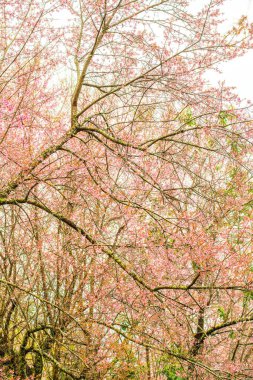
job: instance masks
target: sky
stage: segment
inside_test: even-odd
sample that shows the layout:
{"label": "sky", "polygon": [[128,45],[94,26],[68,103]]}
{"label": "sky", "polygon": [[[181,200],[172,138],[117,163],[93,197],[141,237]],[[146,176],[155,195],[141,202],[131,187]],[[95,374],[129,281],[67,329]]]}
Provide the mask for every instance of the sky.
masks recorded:
{"label": "sky", "polygon": [[[223,80],[229,86],[235,87],[237,93],[241,99],[250,99],[253,103],[253,50],[247,53],[243,56],[223,64],[218,68],[222,69],[222,74],[218,74],[217,72],[211,72],[206,78],[213,84]],[[253,0],[226,0],[223,8],[225,21],[221,28],[222,32],[228,29],[235,25],[242,15],[247,15],[249,21],[253,23]],[[192,0],[190,1],[192,11],[197,11],[211,0]],[[61,23],[65,15],[62,16],[59,22]]]}
{"label": "sky", "polygon": [[[217,73],[210,75],[209,80],[214,82],[226,80],[225,81],[227,85],[236,87],[238,95],[243,99],[250,99],[253,103],[253,50],[247,53],[242,57],[236,58],[235,60],[222,64],[221,68],[223,72],[219,76]],[[224,28],[229,28],[235,24],[239,18],[243,15],[247,15],[250,22],[253,22],[253,0],[227,0],[224,9],[224,18],[226,19],[225,23]],[[194,0],[194,7],[205,4],[206,0]]]}

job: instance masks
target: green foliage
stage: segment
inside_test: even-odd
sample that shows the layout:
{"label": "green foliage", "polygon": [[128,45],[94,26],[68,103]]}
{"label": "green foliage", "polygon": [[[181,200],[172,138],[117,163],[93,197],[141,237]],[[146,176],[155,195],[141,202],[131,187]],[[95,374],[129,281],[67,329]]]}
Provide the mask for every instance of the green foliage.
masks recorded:
{"label": "green foliage", "polygon": [[246,216],[250,216],[252,215],[253,201],[252,199],[251,201],[250,201],[243,205],[242,210],[241,208],[240,213],[242,217],[246,215]]}
{"label": "green foliage", "polygon": [[[186,379],[180,374],[183,372],[183,368],[181,366],[178,362],[173,362],[173,358],[165,354],[161,356],[159,361],[162,369],[159,372],[160,374],[165,376],[166,380],[182,380]],[[171,352],[172,351],[176,353],[183,353],[181,348],[180,346],[176,344],[172,344],[171,348]]]}
{"label": "green foliage", "polygon": [[230,122],[235,118],[235,115],[230,112],[224,110],[219,113],[219,117],[218,115],[220,125],[224,127],[227,127]]}
{"label": "green foliage", "polygon": [[233,141],[231,144],[231,148],[232,152],[237,153],[241,153],[239,152],[243,149],[242,148],[237,141]]}
{"label": "green foliage", "polygon": [[141,374],[145,371],[145,367],[139,364],[138,358],[136,354],[129,344],[124,340],[118,347],[115,358],[113,359],[111,364],[110,375],[112,379],[128,379],[141,380]]}
{"label": "green foliage", "polygon": [[235,198],[237,197],[238,193],[237,189],[235,185],[234,181],[239,172],[238,168],[234,167],[228,172],[229,179],[230,178],[228,182],[227,183],[227,188],[224,192],[224,195],[227,195],[232,197]]}
{"label": "green foliage", "polygon": [[178,366],[167,364],[169,365],[165,365],[161,372],[162,375],[166,375],[165,376],[167,380],[184,380],[184,378],[180,376],[178,376],[178,372],[181,371],[182,371],[182,369],[177,367]]}
{"label": "green foliage", "polygon": [[190,107],[187,107],[182,113],[180,116],[180,121],[185,124],[191,126],[195,126],[196,124],[196,120],[194,120],[194,116]]}
{"label": "green foliage", "polygon": [[129,319],[128,319],[126,315],[122,314],[120,314],[119,316],[118,314],[117,321],[116,319],[118,325],[120,325],[120,329],[124,332],[127,332],[131,327],[131,323]]}
{"label": "green foliage", "polygon": [[229,312],[228,311],[224,311],[226,310],[221,306],[218,307],[218,312],[219,316],[224,322],[227,321]]}
{"label": "green foliage", "polygon": [[121,329],[124,331],[127,331],[129,329],[130,325],[128,321],[123,321],[121,325]]}
{"label": "green foliage", "polygon": [[198,265],[200,264],[198,264],[194,261],[192,261],[192,266],[194,271],[198,271],[202,268]]}
{"label": "green foliage", "polygon": [[249,302],[253,300],[253,291],[252,291],[248,290],[250,291],[245,291],[244,294],[243,303],[245,307]]}
{"label": "green foliage", "polygon": [[238,173],[238,168],[234,167],[228,172],[230,173],[228,173],[230,178],[233,179],[235,178]]}
{"label": "green foliage", "polygon": [[221,111],[219,114],[219,122],[222,126],[226,127],[228,123],[228,119],[229,115],[226,111]]}
{"label": "green foliage", "polygon": [[175,241],[175,239],[171,238],[167,238],[166,243],[166,248],[173,248]]}

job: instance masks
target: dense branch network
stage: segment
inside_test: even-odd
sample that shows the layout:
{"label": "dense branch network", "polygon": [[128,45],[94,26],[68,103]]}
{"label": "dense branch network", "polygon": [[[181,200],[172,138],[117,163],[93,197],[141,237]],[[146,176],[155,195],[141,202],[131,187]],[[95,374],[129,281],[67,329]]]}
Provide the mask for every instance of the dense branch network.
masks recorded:
{"label": "dense branch network", "polygon": [[22,379],[127,379],[253,379],[252,356],[252,306],[253,294],[252,245],[252,117],[250,105],[242,103],[234,93],[223,85],[213,87],[205,81],[205,73],[220,62],[240,56],[252,47],[252,27],[244,17],[225,35],[219,34],[222,4],[221,0],[211,0],[195,15],[184,0],[138,1],[113,0],[57,1],[22,0],[12,4],[2,2],[0,8],[3,25],[0,32],[0,113],[1,178],[0,183],[0,313],[2,321],[0,328],[0,376],[7,379],[11,374]]}

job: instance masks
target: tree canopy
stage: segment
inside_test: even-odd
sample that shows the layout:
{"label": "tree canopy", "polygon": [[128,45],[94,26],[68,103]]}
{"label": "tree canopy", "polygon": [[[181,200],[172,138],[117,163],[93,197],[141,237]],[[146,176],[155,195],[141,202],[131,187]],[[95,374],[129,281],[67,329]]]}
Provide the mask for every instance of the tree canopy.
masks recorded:
{"label": "tree canopy", "polygon": [[223,0],[208,0],[195,14],[189,6],[192,1],[178,0],[1,0],[0,7],[0,347],[0,377],[4,379],[69,380],[118,380],[253,379],[253,320],[252,193],[252,107],[224,83],[213,85],[206,80],[206,72],[219,68],[219,63],[239,57],[253,47],[253,29],[244,16],[225,34],[220,32]]}

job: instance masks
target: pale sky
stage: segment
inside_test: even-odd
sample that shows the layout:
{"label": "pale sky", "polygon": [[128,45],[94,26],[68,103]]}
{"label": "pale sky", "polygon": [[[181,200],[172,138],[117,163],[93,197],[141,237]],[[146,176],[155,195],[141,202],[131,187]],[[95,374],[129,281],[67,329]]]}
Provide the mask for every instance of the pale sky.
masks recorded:
{"label": "pale sky", "polygon": [[[236,86],[238,95],[243,99],[244,98],[250,99],[253,103],[253,50],[248,52],[245,56],[241,57],[229,62],[225,63],[221,66],[223,72],[220,76],[216,73],[210,77],[211,81],[225,80],[226,84],[230,86]],[[226,20],[224,27],[229,27],[233,26],[242,15],[247,15],[250,22],[253,22],[253,0],[227,0],[226,4],[224,7],[224,17]],[[206,0],[193,0],[196,6],[200,4],[202,5],[206,3]]]}
{"label": "pale sky", "polygon": [[[225,63],[219,67],[223,70],[222,74],[215,73],[211,73],[206,77],[214,84],[220,81],[225,81],[228,86],[236,87],[236,91],[241,99],[250,99],[253,103],[253,49],[241,57],[232,61]],[[223,8],[225,21],[223,26],[221,24],[221,30],[224,31],[231,28],[239,20],[242,15],[247,15],[249,21],[253,23],[253,0],[226,0]],[[210,0],[191,0],[190,10],[197,11],[203,7],[206,4],[210,2]],[[64,18],[63,14],[60,22],[61,24]]]}

